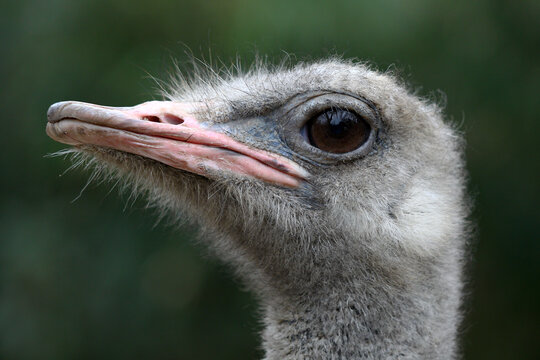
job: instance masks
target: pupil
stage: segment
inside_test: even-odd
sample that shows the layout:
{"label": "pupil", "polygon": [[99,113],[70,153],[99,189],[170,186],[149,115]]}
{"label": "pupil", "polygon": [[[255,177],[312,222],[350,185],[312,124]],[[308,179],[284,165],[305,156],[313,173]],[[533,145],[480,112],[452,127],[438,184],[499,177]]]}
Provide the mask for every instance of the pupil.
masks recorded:
{"label": "pupil", "polygon": [[329,129],[332,135],[336,137],[343,137],[347,131],[349,127],[347,123],[355,120],[353,120],[344,116],[343,112],[336,112],[334,109],[331,113],[331,118],[329,122]]}

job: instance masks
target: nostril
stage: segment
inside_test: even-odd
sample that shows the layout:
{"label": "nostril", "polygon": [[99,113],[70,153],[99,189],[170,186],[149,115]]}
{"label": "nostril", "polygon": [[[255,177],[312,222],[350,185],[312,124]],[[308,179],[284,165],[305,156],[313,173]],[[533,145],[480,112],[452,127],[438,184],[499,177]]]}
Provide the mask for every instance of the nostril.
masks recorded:
{"label": "nostril", "polygon": [[164,114],[164,118],[165,122],[170,124],[177,125],[181,124],[185,121],[184,120],[174,115],[170,114]]}
{"label": "nostril", "polygon": [[144,120],[152,122],[169,124],[176,125],[183,124],[184,120],[174,115],[170,114],[164,114],[161,116],[156,116],[148,115],[143,117]]}
{"label": "nostril", "polygon": [[143,118],[148,121],[153,122],[161,122],[159,118],[160,117],[154,116],[144,116]]}

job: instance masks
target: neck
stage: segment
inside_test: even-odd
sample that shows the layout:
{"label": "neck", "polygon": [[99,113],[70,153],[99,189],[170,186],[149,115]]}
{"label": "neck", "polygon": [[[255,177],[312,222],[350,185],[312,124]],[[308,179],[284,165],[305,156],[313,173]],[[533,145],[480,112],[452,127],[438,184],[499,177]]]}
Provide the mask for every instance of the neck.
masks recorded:
{"label": "neck", "polygon": [[215,247],[221,257],[235,265],[238,273],[255,292],[262,303],[264,317],[263,346],[265,350],[265,360],[312,359],[455,359],[457,355],[456,335],[460,320],[461,274],[461,242],[458,234],[447,241],[440,241],[436,247],[422,253],[407,250],[397,242],[330,236],[326,239],[312,238],[309,245],[293,234],[284,235],[275,227],[253,227],[248,234],[241,228],[234,228],[219,239],[220,247]]}
{"label": "neck", "polygon": [[407,279],[407,283],[387,281],[365,268],[360,268],[354,280],[330,285],[325,289],[321,287],[316,291],[308,291],[291,296],[277,295],[265,302],[265,329],[263,333],[263,341],[267,360],[280,359],[456,359],[456,335],[459,318],[459,300],[460,286],[450,284],[459,284],[459,272],[456,266],[448,266],[443,270],[437,268],[445,264],[433,264],[416,270],[416,277]]}

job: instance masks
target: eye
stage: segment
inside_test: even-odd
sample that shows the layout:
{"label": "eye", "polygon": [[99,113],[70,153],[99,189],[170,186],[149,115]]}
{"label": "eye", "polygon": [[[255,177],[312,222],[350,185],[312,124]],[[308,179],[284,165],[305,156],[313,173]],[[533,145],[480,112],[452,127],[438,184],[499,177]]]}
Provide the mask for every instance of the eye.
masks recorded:
{"label": "eye", "polygon": [[328,165],[356,160],[371,154],[380,137],[382,126],[382,118],[377,106],[369,100],[354,94],[327,92],[308,92],[296,96],[272,115],[275,119],[280,138],[298,161],[303,161],[307,163]]}
{"label": "eye", "polygon": [[313,146],[325,152],[339,154],[351,152],[362,146],[370,138],[371,127],[367,121],[357,114],[348,110],[337,108],[330,108],[320,113],[309,120],[301,131],[308,142]]}

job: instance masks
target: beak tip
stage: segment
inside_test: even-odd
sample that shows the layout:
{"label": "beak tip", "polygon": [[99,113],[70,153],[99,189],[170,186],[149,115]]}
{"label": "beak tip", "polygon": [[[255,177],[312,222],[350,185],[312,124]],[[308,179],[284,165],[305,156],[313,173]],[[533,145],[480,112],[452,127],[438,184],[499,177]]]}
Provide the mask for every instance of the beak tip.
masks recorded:
{"label": "beak tip", "polygon": [[64,101],[62,102],[57,102],[51,105],[48,110],[47,113],[47,121],[51,123],[60,120],[60,114],[62,110],[68,102]]}

